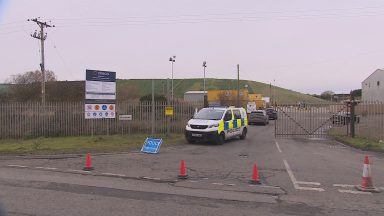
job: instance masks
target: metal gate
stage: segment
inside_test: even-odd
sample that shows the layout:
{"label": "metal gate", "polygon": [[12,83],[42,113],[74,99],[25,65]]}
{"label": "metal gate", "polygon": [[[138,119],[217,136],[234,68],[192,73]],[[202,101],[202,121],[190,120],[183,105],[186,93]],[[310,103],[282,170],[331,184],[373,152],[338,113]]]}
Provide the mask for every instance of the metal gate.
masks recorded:
{"label": "metal gate", "polygon": [[276,109],[278,118],[275,122],[275,137],[278,138],[327,138],[333,130],[343,131],[348,130],[349,118],[349,114],[348,105],[339,103],[337,104],[306,104],[284,105],[278,105],[274,108]]}

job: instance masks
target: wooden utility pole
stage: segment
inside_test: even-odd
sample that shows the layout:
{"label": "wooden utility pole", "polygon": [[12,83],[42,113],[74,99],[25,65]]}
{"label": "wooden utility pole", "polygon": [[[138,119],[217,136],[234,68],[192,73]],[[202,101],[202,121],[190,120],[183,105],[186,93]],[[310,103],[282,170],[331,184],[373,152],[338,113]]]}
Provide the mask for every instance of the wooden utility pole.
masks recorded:
{"label": "wooden utility pole", "polygon": [[240,90],[239,75],[239,71],[240,73],[239,67],[240,67],[238,63],[237,65],[237,107],[240,107]]}
{"label": "wooden utility pole", "polygon": [[45,22],[41,22],[43,21],[38,20],[38,18],[33,18],[35,19],[28,19],[28,21],[30,21],[34,22],[39,26],[40,30],[39,32],[36,31],[32,34],[31,35],[32,37],[40,40],[41,46],[41,61],[40,66],[42,74],[41,91],[42,95],[41,100],[42,98],[42,104],[45,105],[46,97],[45,83],[46,81],[45,67],[44,48],[44,41],[45,41],[47,37],[47,33],[44,33],[44,28],[52,27],[56,27],[53,25],[48,24]]}

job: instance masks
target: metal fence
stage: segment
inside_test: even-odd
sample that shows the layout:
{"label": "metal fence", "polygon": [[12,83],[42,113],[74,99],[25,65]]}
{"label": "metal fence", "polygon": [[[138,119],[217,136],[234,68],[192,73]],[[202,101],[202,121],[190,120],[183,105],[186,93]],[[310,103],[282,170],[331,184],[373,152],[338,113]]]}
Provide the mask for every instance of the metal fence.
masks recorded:
{"label": "metal fence", "polygon": [[366,102],[367,103],[359,103],[356,107],[356,114],[360,121],[355,124],[355,134],[359,137],[363,137],[378,141],[380,140],[384,140],[384,102],[374,102],[370,103]]}
{"label": "metal fence", "polygon": [[[94,135],[132,134],[139,133],[151,133],[151,120],[152,106],[151,102],[116,102],[116,119],[85,119],[84,106],[84,102],[47,102],[45,107],[40,103],[36,102],[18,103],[20,102],[0,103],[0,139],[15,139],[41,137],[73,136]],[[168,129],[170,133],[180,133],[184,130],[186,123],[194,113],[196,108],[201,108],[204,104],[179,101],[173,103],[174,113],[172,117],[165,117],[166,102],[155,102],[155,118],[154,125],[155,133],[166,133]],[[132,121],[122,121],[118,119],[118,116],[123,114],[132,115]]]}
{"label": "metal fence", "polygon": [[305,106],[296,104],[286,105],[277,105],[275,108],[278,114],[277,119],[275,123],[275,137],[280,138],[323,138],[329,136],[329,130],[334,126],[333,121],[334,116],[336,116],[341,113],[346,112],[347,107],[343,104],[306,104]]}
{"label": "metal fence", "polygon": [[[304,107],[297,105],[278,105],[276,109],[278,113],[278,118],[275,125],[275,136],[280,138],[303,137],[309,138],[322,137],[328,137],[332,133],[343,135],[351,135],[351,127],[352,121],[350,104],[338,103],[333,104],[309,104]],[[354,122],[355,134],[356,136],[378,141],[380,140],[384,140],[384,102],[374,102],[370,103],[366,102],[355,105],[355,117]]]}

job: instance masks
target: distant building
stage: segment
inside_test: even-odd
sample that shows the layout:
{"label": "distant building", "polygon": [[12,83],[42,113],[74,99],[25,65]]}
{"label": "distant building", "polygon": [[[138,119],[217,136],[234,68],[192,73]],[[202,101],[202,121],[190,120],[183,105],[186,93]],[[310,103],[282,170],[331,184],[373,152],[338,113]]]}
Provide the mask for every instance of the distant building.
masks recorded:
{"label": "distant building", "polygon": [[195,102],[204,102],[204,91],[188,91],[184,93],[184,101]]}
{"label": "distant building", "polygon": [[375,101],[384,102],[384,71],[383,69],[379,69],[374,72],[362,82],[362,100],[365,101],[369,101],[373,102]]}

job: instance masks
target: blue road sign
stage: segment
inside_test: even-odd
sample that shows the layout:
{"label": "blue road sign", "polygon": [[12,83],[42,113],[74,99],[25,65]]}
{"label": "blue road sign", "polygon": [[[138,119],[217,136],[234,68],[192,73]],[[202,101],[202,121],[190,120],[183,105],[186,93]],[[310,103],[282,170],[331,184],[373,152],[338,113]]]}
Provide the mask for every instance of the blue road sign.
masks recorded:
{"label": "blue road sign", "polygon": [[147,137],[145,141],[141,150],[141,152],[155,154],[159,152],[161,144],[162,144],[162,139],[151,138]]}

